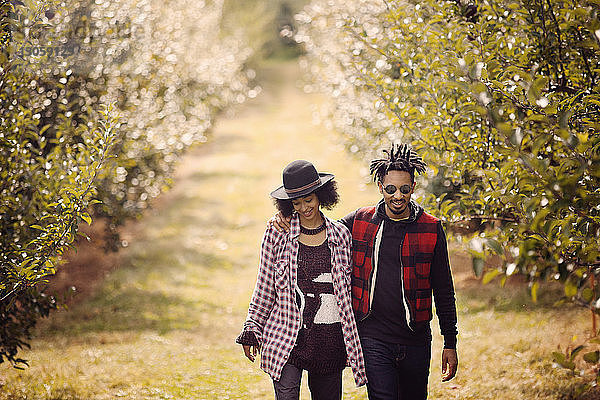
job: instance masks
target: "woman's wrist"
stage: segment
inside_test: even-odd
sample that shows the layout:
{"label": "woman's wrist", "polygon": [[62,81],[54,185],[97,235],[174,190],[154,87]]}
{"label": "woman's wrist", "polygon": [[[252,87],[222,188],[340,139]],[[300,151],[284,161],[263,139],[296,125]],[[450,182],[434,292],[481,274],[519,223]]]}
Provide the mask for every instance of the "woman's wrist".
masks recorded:
{"label": "woman's wrist", "polygon": [[259,343],[254,332],[246,330],[244,330],[236,339],[236,343],[243,345],[252,346],[259,346]]}

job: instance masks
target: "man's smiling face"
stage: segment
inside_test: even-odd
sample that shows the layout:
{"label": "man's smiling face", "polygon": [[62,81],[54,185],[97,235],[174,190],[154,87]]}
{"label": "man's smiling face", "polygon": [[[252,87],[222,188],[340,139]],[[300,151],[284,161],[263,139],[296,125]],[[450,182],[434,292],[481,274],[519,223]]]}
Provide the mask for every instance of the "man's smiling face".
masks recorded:
{"label": "man's smiling face", "polygon": [[382,181],[378,183],[379,189],[383,196],[385,204],[386,213],[390,218],[399,219],[410,217],[410,209],[408,206],[412,193],[414,192],[415,184],[412,180],[409,172],[403,171],[392,170],[385,175]]}

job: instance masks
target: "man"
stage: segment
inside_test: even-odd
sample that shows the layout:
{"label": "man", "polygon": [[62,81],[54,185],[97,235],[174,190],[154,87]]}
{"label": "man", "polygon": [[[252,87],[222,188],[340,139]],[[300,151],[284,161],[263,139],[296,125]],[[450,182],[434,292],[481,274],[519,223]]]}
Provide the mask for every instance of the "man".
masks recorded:
{"label": "man", "polygon": [[341,219],[352,233],[352,300],[366,366],[368,396],[372,400],[426,400],[431,351],[432,297],[435,301],[441,332],[444,337],[444,348],[442,352],[442,381],[448,381],[455,376],[458,364],[456,349],[457,321],[454,291],[447,251],[446,237],[440,221],[427,213],[411,198],[415,188],[414,173],[424,173],[426,165],[408,145],[398,145],[385,152],[387,157],[371,161],[370,170],[384,199],[375,206],[361,208]]}

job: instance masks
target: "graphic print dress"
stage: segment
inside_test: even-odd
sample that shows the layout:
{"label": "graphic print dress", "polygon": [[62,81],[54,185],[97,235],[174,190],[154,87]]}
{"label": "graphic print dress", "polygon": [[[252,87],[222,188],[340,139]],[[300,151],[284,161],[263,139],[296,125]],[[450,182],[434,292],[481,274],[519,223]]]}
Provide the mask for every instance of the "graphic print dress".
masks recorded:
{"label": "graphic print dress", "polygon": [[331,252],[326,241],[320,245],[312,247],[299,242],[297,283],[296,298],[302,317],[302,326],[299,332],[296,344],[291,353],[288,362],[302,369],[319,374],[330,374],[343,369],[346,365],[346,353],[339,314],[339,310],[333,290],[333,284],[331,270]]}

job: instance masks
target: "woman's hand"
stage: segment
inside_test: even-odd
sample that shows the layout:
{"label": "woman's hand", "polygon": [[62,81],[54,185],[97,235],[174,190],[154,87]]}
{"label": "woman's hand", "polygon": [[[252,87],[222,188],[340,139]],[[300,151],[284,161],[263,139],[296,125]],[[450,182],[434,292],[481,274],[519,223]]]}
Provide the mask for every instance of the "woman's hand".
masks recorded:
{"label": "woman's hand", "polygon": [[259,353],[259,346],[242,345],[246,357],[252,362],[254,362],[257,354]]}

